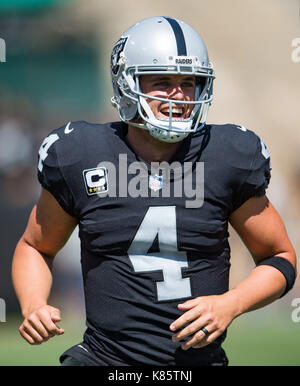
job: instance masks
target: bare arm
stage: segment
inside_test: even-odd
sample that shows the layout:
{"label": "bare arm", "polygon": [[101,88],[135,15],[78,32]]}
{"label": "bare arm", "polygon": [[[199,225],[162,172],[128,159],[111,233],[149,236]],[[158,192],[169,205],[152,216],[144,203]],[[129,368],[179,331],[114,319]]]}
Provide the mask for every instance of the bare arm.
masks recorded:
{"label": "bare arm", "polygon": [[[266,196],[258,198],[253,198],[248,201],[240,208],[231,215],[230,221],[232,226],[237,232],[249,250],[256,264],[266,257],[273,256],[281,257],[286,259],[296,268],[296,254],[287,234],[284,224],[280,216]],[[274,301],[282,295],[286,286],[286,281],[282,273],[275,268],[265,265],[255,267],[246,279],[232,290],[231,294],[236,296],[239,307],[238,312],[239,314],[260,308]]]}
{"label": "bare arm", "polygon": [[25,232],[17,244],[13,258],[12,267],[12,277],[14,288],[20,304],[24,321],[20,328],[20,333],[29,343],[34,344],[40,343],[52,336],[64,332],[53,323],[60,320],[60,313],[58,309],[47,305],[47,301],[50,294],[52,283],[52,277],[51,270],[54,257],[67,241],[77,224],[77,220],[66,213],[49,192],[43,189],[38,203],[34,207],[31,213]]}
{"label": "bare arm", "polygon": [[[183,326],[188,322],[192,322],[172,337],[175,342],[190,336],[192,337],[182,345],[182,349],[200,348],[214,341],[229,326],[233,319],[243,313],[260,308],[272,302],[281,296],[286,286],[286,280],[282,273],[274,267],[262,265],[254,268],[248,277],[233,289],[221,295],[200,297],[187,301],[177,307],[185,313],[170,325],[170,330],[175,331]],[[249,250],[256,264],[268,256],[277,256],[287,259],[296,269],[296,255],[288,236],[281,218],[268,199],[264,196],[250,199],[234,212],[230,218],[230,222]],[[201,330],[203,326],[210,332],[207,336]]]}

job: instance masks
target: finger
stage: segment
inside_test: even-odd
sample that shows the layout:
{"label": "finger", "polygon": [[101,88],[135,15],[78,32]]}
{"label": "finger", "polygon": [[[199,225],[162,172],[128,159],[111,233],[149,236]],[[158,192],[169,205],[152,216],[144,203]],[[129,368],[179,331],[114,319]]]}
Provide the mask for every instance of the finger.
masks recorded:
{"label": "finger", "polygon": [[52,314],[51,312],[51,320],[54,324],[56,329],[56,334],[60,335],[64,333],[64,329],[63,329],[56,325],[57,322],[61,321],[61,318],[59,310],[55,310]]}
{"label": "finger", "polygon": [[61,316],[60,316],[59,312],[56,311],[51,313],[51,318],[54,322],[55,319],[55,321],[59,321],[61,320]]}
{"label": "finger", "polygon": [[207,326],[205,327],[209,332],[210,330],[209,335],[206,335],[201,329],[195,333],[192,337],[181,345],[181,347],[183,350],[187,350],[191,348],[192,347],[200,345],[203,341],[207,342],[211,332],[210,326]]}
{"label": "finger", "polygon": [[198,348],[201,348],[206,346],[213,342],[214,340],[220,336],[222,332],[221,332],[218,330],[216,330],[216,331],[212,333],[205,338],[203,339],[197,344],[191,347],[196,349]]}
{"label": "finger", "polygon": [[38,344],[42,343],[45,339],[29,324],[31,323],[25,322],[23,324],[23,331],[32,338],[34,342],[33,344]]}
{"label": "finger", "polygon": [[191,323],[187,326],[181,330],[177,333],[172,336],[172,341],[175,342],[176,342],[185,338],[189,336],[194,334],[207,324],[207,321],[206,324],[204,318],[198,318],[198,319]]}
{"label": "finger", "polygon": [[56,335],[60,335],[65,332],[57,326],[56,326],[55,322],[54,324],[50,318],[44,319],[45,318],[41,319],[41,323],[42,323],[50,338],[51,338]]}
{"label": "finger", "polygon": [[63,332],[65,332],[63,328],[60,327],[54,323],[55,333],[57,335],[61,335],[65,333]]}
{"label": "finger", "polygon": [[20,334],[23,338],[24,339],[30,344],[32,345],[36,343],[35,342],[33,338],[28,334],[27,334],[23,328],[24,327],[20,327],[19,330]]}
{"label": "finger", "polygon": [[39,343],[38,343],[28,334],[24,331],[21,334],[22,336],[29,344],[34,345],[41,344]]}
{"label": "finger", "polygon": [[27,319],[29,323],[38,334],[45,339],[49,339],[50,336],[49,333],[45,327],[41,320],[41,314],[40,317],[35,314],[33,315],[29,315],[31,316]]}
{"label": "finger", "polygon": [[199,303],[199,297],[197,298],[191,299],[183,303],[178,304],[178,308],[183,309],[190,309],[198,305]]}
{"label": "finger", "polygon": [[65,332],[64,331],[64,330],[58,327],[53,320],[53,319],[47,312],[46,314],[42,313],[40,316],[40,319],[44,327],[47,331],[51,338],[52,337],[56,335],[60,335]]}
{"label": "finger", "polygon": [[200,316],[200,314],[199,310],[193,308],[193,309],[190,310],[186,312],[182,315],[170,325],[170,329],[171,331],[175,331],[183,326],[187,323],[191,322],[192,321]]}

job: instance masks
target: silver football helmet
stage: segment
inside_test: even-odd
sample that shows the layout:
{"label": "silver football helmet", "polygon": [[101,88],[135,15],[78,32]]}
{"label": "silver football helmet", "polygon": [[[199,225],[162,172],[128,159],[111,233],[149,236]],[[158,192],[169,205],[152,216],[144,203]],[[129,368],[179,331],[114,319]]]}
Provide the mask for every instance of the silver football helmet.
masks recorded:
{"label": "silver football helmet", "polygon": [[[149,130],[152,136],[161,141],[168,142],[177,142],[182,140],[190,133],[199,130],[204,126],[213,96],[213,88],[214,70],[212,65],[209,61],[206,47],[202,39],[194,29],[184,22],[177,19],[166,17],[151,17],[137,23],[124,32],[114,46],[111,56],[111,72],[114,97],[110,100],[117,109],[121,120],[130,125]],[[148,95],[143,93],[140,87],[139,76],[152,74],[183,75],[196,77],[196,88],[194,100],[189,102],[162,98]],[[155,117],[146,99],[156,99],[169,104],[169,116],[164,119]],[[192,104],[194,106],[188,119],[177,119],[172,116],[172,105]]]}

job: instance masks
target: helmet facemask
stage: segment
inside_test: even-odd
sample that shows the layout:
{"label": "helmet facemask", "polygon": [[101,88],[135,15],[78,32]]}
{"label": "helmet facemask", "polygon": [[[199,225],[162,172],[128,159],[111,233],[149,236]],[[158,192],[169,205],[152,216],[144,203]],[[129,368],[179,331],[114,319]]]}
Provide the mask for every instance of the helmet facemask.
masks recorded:
{"label": "helmet facemask", "polygon": [[[195,97],[193,101],[188,101],[163,98],[149,95],[143,93],[140,87],[139,77],[142,75],[165,74],[191,75],[191,71],[186,73],[182,71],[172,72],[168,71],[164,72],[160,71],[149,71],[135,72],[134,76],[129,68],[127,75],[124,69],[121,77],[119,77],[118,84],[119,103],[116,103],[116,98],[111,99],[118,109],[121,119],[128,124],[137,127],[148,130],[152,136],[159,140],[166,142],[177,142],[185,138],[191,133],[199,130],[204,126],[212,99],[212,87],[213,75],[201,74],[192,74],[196,79]],[[158,100],[169,104],[169,118],[157,118],[152,111],[147,100]],[[194,105],[189,117],[185,119],[172,118],[172,105]]]}

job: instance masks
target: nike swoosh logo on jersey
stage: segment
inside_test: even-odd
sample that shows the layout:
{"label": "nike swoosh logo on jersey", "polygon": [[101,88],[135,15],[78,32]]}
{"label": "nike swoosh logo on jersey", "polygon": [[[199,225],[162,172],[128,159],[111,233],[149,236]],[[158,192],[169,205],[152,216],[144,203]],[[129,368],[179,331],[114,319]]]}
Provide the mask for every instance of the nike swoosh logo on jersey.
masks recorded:
{"label": "nike swoosh logo on jersey", "polygon": [[86,348],[81,345],[77,345],[78,347],[86,351],[87,352],[89,352]]}
{"label": "nike swoosh logo on jersey", "polygon": [[71,123],[70,121],[66,126],[64,132],[66,134],[72,133],[71,132],[75,129],[71,128],[73,129],[69,129],[69,127]]}

